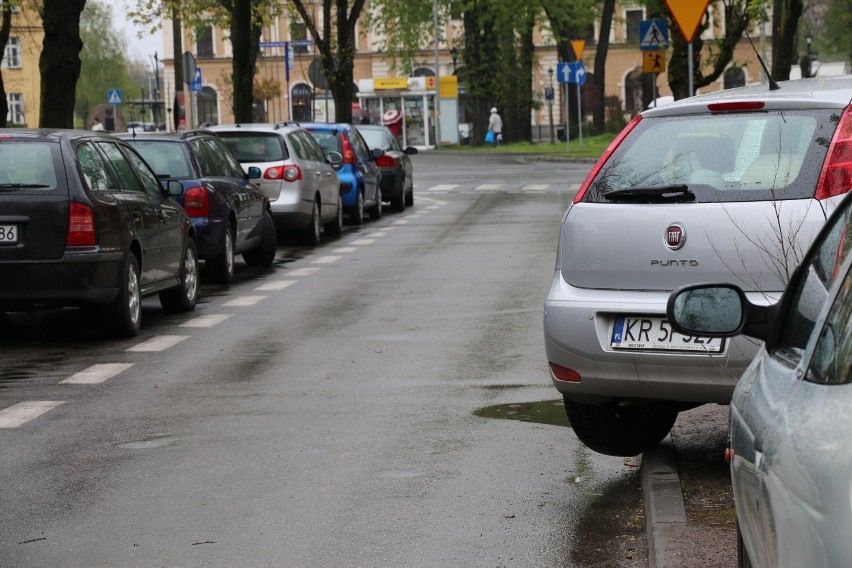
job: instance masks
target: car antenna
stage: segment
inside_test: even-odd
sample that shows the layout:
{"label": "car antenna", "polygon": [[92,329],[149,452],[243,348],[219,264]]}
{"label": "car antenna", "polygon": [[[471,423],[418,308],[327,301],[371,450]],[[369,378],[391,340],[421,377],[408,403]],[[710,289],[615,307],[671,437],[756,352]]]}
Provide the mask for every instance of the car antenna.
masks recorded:
{"label": "car antenna", "polygon": [[747,30],[745,30],[745,34],[755,53],[759,62],[760,63],[767,78],[769,86],[770,91],[774,90],[778,90],[781,88],[776,81],[772,78],[768,69],[763,59],[758,51],[755,46]]}

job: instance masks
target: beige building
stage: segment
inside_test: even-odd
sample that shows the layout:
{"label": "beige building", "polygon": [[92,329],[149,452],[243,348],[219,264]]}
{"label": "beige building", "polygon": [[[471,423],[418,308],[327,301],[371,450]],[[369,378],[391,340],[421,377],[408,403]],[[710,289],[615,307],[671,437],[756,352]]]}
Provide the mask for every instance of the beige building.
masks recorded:
{"label": "beige building", "polygon": [[7,124],[31,127],[36,127],[39,122],[40,80],[39,62],[44,34],[41,20],[33,11],[19,8],[13,8],[11,30],[0,68],[3,78],[8,107]]}

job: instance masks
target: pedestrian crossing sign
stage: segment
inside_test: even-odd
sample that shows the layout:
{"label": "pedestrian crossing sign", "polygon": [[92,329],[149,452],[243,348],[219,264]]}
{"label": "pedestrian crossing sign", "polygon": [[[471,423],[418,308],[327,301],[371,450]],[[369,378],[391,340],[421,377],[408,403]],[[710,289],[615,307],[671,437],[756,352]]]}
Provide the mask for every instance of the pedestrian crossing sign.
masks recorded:
{"label": "pedestrian crossing sign", "polygon": [[669,43],[668,32],[668,25],[666,19],[640,20],[640,50],[654,51],[668,48]]}
{"label": "pedestrian crossing sign", "polygon": [[108,89],[108,94],[107,98],[108,100],[108,104],[113,105],[122,105],[122,91],[119,89]]}

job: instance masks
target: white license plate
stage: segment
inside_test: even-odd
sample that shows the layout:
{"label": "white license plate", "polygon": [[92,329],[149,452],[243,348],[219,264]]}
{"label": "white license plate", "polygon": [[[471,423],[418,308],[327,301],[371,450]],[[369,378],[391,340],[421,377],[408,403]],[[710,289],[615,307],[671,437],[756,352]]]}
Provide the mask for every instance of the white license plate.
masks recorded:
{"label": "white license plate", "polygon": [[5,244],[17,244],[19,239],[19,230],[17,225],[9,224],[0,224],[0,245]]}
{"label": "white license plate", "polygon": [[722,351],[725,341],[721,338],[706,338],[683,335],[674,331],[665,318],[630,316],[619,316],[615,318],[611,340],[611,346],[616,349],[637,350],[691,351],[717,353]]}

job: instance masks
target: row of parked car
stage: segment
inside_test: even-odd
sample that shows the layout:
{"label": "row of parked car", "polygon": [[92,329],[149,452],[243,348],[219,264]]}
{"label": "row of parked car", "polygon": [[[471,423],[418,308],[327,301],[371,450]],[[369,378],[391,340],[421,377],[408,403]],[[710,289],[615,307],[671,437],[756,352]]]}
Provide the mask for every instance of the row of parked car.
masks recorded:
{"label": "row of parked car", "polygon": [[0,130],[0,313],[78,305],[99,314],[108,333],[117,336],[135,336],[141,325],[141,298],[158,293],[164,310],[185,311],[195,308],[199,287],[199,260],[205,261],[206,275],[219,282],[229,283],[234,277],[235,255],[241,254],[247,265],[270,266],[275,258],[280,231],[299,231],[309,245],[319,243],[322,230],[331,235],[341,234],[345,214],[352,223],[361,224],[366,214],[379,219],[386,200],[396,211],[413,204],[413,179],[409,155],[418,151],[412,147],[403,151],[386,127],[356,127],[346,124],[297,124],[285,123],[220,126],[178,133],[136,132],[115,136],[87,131]]}
{"label": "row of parked car", "polygon": [[543,308],[545,345],[553,383],[562,396],[575,435],[592,450],[609,455],[635,456],[667,436],[679,412],[705,403],[729,404],[730,465],[741,537],[738,542],[740,566],[836,566],[848,564],[852,553],[852,492],[852,433],[848,409],[852,394],[852,254],[852,142],[852,76],[783,82],[778,89],[762,85],[699,96],[640,113],[622,132],[595,165],[563,217],[552,284]]}

